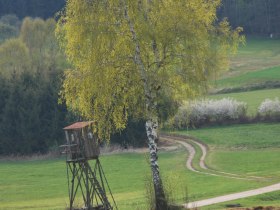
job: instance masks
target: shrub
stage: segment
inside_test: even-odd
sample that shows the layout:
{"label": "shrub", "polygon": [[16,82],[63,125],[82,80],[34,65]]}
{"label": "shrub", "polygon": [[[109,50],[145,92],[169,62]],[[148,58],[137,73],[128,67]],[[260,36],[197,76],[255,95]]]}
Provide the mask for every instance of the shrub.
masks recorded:
{"label": "shrub", "polygon": [[258,109],[258,113],[262,116],[269,117],[279,117],[280,115],[280,102],[278,98],[273,99],[275,100],[267,99],[265,99],[261,104]]}
{"label": "shrub", "polygon": [[238,120],[246,117],[247,104],[243,102],[239,102],[233,99],[229,98],[224,98],[220,100],[206,100],[194,101],[187,103],[179,108],[177,113],[171,122],[171,126],[177,128],[195,127],[211,123],[222,123],[226,121]]}

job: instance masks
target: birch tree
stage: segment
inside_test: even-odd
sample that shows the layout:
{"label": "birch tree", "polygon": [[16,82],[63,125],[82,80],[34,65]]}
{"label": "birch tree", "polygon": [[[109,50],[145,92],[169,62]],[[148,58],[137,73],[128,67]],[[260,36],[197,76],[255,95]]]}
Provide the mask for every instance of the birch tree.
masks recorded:
{"label": "birch tree", "polygon": [[11,78],[11,77],[20,75],[23,72],[29,70],[30,66],[30,60],[28,48],[26,46],[21,40],[17,39],[10,39],[5,41],[1,46],[0,44],[0,76],[2,76],[6,78]]}
{"label": "birch tree", "polygon": [[200,94],[206,90],[208,80],[227,65],[229,52],[235,49],[240,39],[239,35],[240,29],[232,30],[226,20],[217,24],[216,10],[220,3],[220,0],[182,0],[178,1],[170,0],[161,1],[157,0],[140,0],[136,1],[122,0],[102,0],[98,1],[90,0],[68,0],[65,9],[60,18],[57,28],[57,36],[60,41],[73,68],[66,71],[62,95],[70,109],[78,112],[85,118],[92,119],[96,122],[95,131],[99,138],[109,140],[111,134],[126,127],[128,116],[143,116],[146,120],[146,130],[150,154],[150,158],[156,202],[156,209],[168,209],[159,172],[157,151],[158,129],[158,102],[162,94],[176,101],[180,101]]}

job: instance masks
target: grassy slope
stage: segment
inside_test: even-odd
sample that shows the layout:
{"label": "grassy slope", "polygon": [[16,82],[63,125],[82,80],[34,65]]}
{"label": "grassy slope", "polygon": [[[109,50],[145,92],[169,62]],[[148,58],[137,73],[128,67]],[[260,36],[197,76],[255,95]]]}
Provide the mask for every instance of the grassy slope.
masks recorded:
{"label": "grassy slope", "polygon": [[233,148],[233,150],[241,148],[255,149],[274,148],[280,148],[280,126],[279,122],[274,124],[252,124],[242,125],[224,126],[220,126],[188,131],[181,131],[181,133],[188,134],[196,137],[202,140],[208,145],[216,148],[229,149]]}
{"label": "grassy slope", "polygon": [[[238,53],[235,57],[231,59],[231,66],[229,71],[220,79],[215,82],[217,88],[238,87],[246,86],[252,84],[261,83],[267,81],[280,81],[280,40],[276,40],[260,38],[251,38],[249,37],[245,46],[240,47]],[[227,97],[233,98],[237,100],[246,102],[248,105],[248,113],[251,115],[255,115],[257,111],[258,106],[267,98],[273,99],[276,97],[280,97],[280,89],[268,89],[264,90],[258,90],[256,91],[233,93],[212,95],[208,97],[212,99],[219,99]]]}
{"label": "grassy slope", "polygon": [[280,39],[257,38],[247,37],[246,44],[238,49],[238,53],[231,60],[230,71],[229,75],[236,75],[240,73],[243,73],[247,71],[251,71],[258,70],[280,65]]}
{"label": "grassy slope", "polygon": [[214,95],[209,96],[209,98],[214,99],[220,99],[229,97],[232,98],[237,99],[235,100],[246,102],[248,105],[248,113],[251,115],[256,114],[257,110],[261,103],[263,101],[268,98],[271,99],[275,99],[276,97],[280,98],[280,89],[271,89],[267,90],[261,90],[245,92],[237,93],[220,94]]}
{"label": "grassy slope", "polygon": [[232,77],[230,77],[218,80],[216,83],[218,87],[235,87],[246,86],[260,83],[268,81],[280,81],[280,66],[275,66],[277,67],[273,67],[256,71],[254,71],[246,72],[240,75]]}
{"label": "grassy slope", "polygon": [[[197,137],[210,146],[210,153],[207,158],[207,164],[211,167],[215,169],[233,173],[245,174],[251,176],[263,176],[269,178],[274,182],[279,182],[280,178],[280,170],[279,166],[280,154],[280,124],[251,124],[249,125],[238,125],[227,127],[217,127],[188,131],[181,131],[178,133],[191,135]],[[226,203],[240,203],[245,206],[272,205],[280,206],[280,199],[277,200],[280,196],[279,192],[275,192],[264,195],[236,201],[228,202]],[[225,204],[220,204],[202,208],[205,209],[223,209]],[[238,191],[242,191],[240,188]]]}
{"label": "grassy slope", "polygon": [[186,132],[185,131],[179,132],[184,134],[188,133],[189,135],[197,137],[210,146],[211,150],[206,162],[213,168],[230,172],[246,174],[250,175],[269,176],[273,175],[280,178],[279,174],[280,170],[277,166],[280,158],[280,124],[251,124],[249,125],[238,125],[227,127],[219,127],[203,129]]}
{"label": "grassy slope", "polygon": [[238,51],[237,55],[231,58],[230,66],[230,70],[224,73],[224,75],[214,83],[217,88],[246,86],[252,84],[268,81],[275,80],[280,81],[280,40],[276,40],[260,38],[255,38],[249,37],[245,46],[241,46]]}

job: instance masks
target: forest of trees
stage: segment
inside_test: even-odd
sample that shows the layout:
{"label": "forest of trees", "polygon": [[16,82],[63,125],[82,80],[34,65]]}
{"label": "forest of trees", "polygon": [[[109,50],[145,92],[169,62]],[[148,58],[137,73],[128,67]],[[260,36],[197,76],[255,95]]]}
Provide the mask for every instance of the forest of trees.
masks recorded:
{"label": "forest of trees", "polygon": [[277,37],[280,37],[280,1],[278,0],[222,0],[222,5],[218,13],[220,18],[227,17],[232,26],[235,27],[240,26],[244,28],[244,33],[250,35],[255,35],[270,36],[271,34]]}
{"label": "forest of trees", "polygon": [[[63,71],[69,67],[64,56],[60,51],[54,31],[56,24],[55,19],[48,19],[44,21],[43,19],[26,17],[21,21],[16,15],[5,15],[0,18],[0,155],[42,153],[48,152],[50,148],[58,149],[58,145],[63,143],[64,139],[64,134],[62,128],[68,124],[81,119],[67,110],[64,104],[59,104],[59,94],[63,77]],[[143,134],[144,126],[139,128],[139,122],[131,119],[129,128],[121,134],[119,133],[112,137],[113,141],[123,145],[131,144],[136,145],[143,145]],[[142,139],[142,141],[137,140]]]}
{"label": "forest of trees", "polygon": [[64,105],[58,104],[58,95],[62,78],[63,71],[67,66],[64,56],[59,50],[54,33],[56,23],[52,18],[47,20],[26,18],[21,22],[15,15],[7,15],[0,18],[0,27],[8,29],[0,31],[0,131],[0,154],[6,154],[13,153],[26,154],[36,152],[46,152],[51,146],[56,145],[60,141],[62,134],[62,127],[65,126],[66,116],[66,109]]}
{"label": "forest of trees", "polygon": [[[80,119],[79,117],[73,118],[73,114],[67,111],[64,104],[58,104],[59,96],[64,70],[69,67],[63,54],[60,52],[54,32],[56,24],[55,18],[58,11],[62,9],[65,4],[65,0],[0,0],[0,155],[15,154],[20,154],[43,153],[63,142],[63,135],[62,128],[69,123]],[[280,0],[223,0],[218,13],[219,18],[227,17],[233,27],[242,26],[246,34],[267,36],[268,37],[272,34],[276,39],[280,34]],[[143,122],[134,119],[130,119],[128,128],[123,132],[112,137],[112,142],[117,142],[123,144],[144,145],[145,139]],[[166,114],[175,105],[171,105],[167,98],[162,105],[163,106],[167,104],[166,113],[162,113],[160,118],[164,120]]]}
{"label": "forest of trees", "polygon": [[65,4],[65,0],[0,0],[0,17],[9,14],[14,14],[18,16],[21,20],[27,16],[34,17],[40,17],[44,19],[50,18],[55,16],[55,14],[63,8]]}
{"label": "forest of trees", "polygon": [[[220,19],[224,17],[227,17],[232,26],[235,27],[239,26],[243,27],[246,34],[269,35],[272,33],[276,34],[276,35],[280,33],[280,1],[278,0],[223,0],[218,14]],[[21,19],[27,16],[34,17],[40,17],[44,19],[55,17],[57,12],[63,8],[65,4],[65,0],[0,0],[0,17],[4,15],[11,14],[15,14]]]}

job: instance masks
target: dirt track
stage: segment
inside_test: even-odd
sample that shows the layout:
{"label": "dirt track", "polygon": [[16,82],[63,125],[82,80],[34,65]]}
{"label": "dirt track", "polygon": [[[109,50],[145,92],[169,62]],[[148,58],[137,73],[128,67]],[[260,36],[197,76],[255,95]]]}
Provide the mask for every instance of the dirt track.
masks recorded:
{"label": "dirt track", "polygon": [[[211,169],[206,165],[205,160],[205,159],[207,155],[207,146],[195,140],[184,137],[178,136],[161,135],[161,139],[163,140],[175,142],[180,144],[184,146],[187,150],[189,154],[188,158],[186,162],[186,167],[190,170],[194,172],[213,176],[220,176],[235,179],[256,180],[265,180],[264,178],[260,177],[246,176],[238,174],[229,173],[221,171]],[[193,165],[193,160],[197,151],[196,151],[194,146],[192,145],[197,145],[200,149],[202,154],[201,155],[199,163],[199,168],[194,168]]]}
{"label": "dirt track", "polygon": [[[214,176],[219,176],[236,179],[255,180],[260,180],[264,181],[267,180],[261,177],[243,176],[238,174],[228,173],[221,171],[213,170],[208,167],[205,163],[205,159],[207,155],[207,146],[195,140],[187,138],[188,137],[179,136],[161,135],[161,139],[168,141],[172,141],[180,144],[184,146],[187,150],[189,154],[186,164],[186,167],[190,170],[197,173]],[[214,204],[224,202],[257,195],[266,193],[280,190],[280,183],[252,190],[231,194],[217,197],[198,201],[192,202],[187,204],[183,204],[184,207],[189,208],[200,207]],[[193,168],[193,162],[196,152],[194,144],[198,146],[202,152],[199,163],[199,168]]]}

